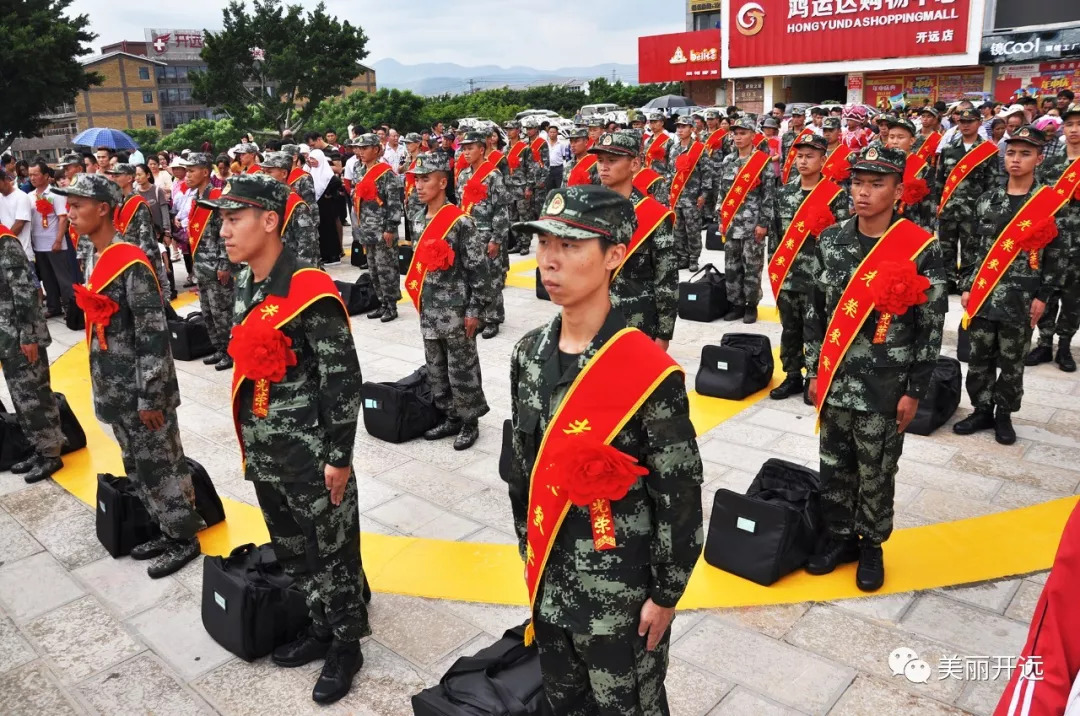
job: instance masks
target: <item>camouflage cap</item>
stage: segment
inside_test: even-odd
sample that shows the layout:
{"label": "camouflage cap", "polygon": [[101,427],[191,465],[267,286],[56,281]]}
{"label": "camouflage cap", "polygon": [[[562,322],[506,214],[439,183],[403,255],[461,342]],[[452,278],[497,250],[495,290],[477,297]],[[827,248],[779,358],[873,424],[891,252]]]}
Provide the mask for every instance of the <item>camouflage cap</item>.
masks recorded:
{"label": "camouflage cap", "polygon": [[693,126],[693,120],[691,116],[687,115],[681,115],[676,118],[675,123],[676,126]]}
{"label": "camouflage cap", "polygon": [[83,197],[117,206],[122,202],[123,197],[119,186],[102,174],[93,174],[77,173],[66,187],[56,187],[51,190],[58,195],[73,197]]}
{"label": "camouflage cap", "polygon": [[113,167],[105,170],[104,174],[115,175],[122,175],[135,176],[135,166],[129,163],[119,163]]}
{"label": "camouflage cap", "polygon": [[1046,138],[1043,132],[1035,127],[1030,125],[1025,125],[1005,139],[1006,144],[1019,143],[1026,143],[1037,148],[1042,148],[1046,142]]}
{"label": "camouflage cap", "polygon": [[887,125],[889,129],[895,128],[899,127],[908,131],[914,136],[918,133],[913,123],[905,117],[890,116],[887,119]]}
{"label": "camouflage cap", "polygon": [[824,137],[820,135],[812,133],[801,135],[793,144],[794,147],[808,147],[817,149],[823,152],[827,151],[828,145]]}
{"label": "camouflage cap", "polygon": [[822,128],[826,130],[839,130],[841,127],[841,121],[839,117],[824,117],[822,124]]}
{"label": "camouflage cap", "polygon": [[575,127],[568,132],[567,136],[569,140],[580,139],[587,139],[589,136],[588,128],[584,127]]}
{"label": "camouflage cap", "polygon": [[768,117],[762,122],[762,127],[765,128],[779,129],[779,124],[774,117]]}
{"label": "camouflage cap", "polygon": [[591,154],[612,154],[626,156],[637,156],[641,150],[641,141],[635,129],[630,131],[619,131],[612,133],[604,133],[598,140],[587,152]]}
{"label": "camouflage cap", "polygon": [[925,114],[929,114],[936,118],[940,116],[938,110],[931,105],[926,105],[919,110],[919,115]]}
{"label": "camouflage cap", "polygon": [[851,172],[871,172],[881,174],[898,174],[903,175],[906,164],[906,154],[902,149],[883,147],[868,147],[858,157],[851,168]]}
{"label": "camouflage cap", "polygon": [[750,117],[745,115],[738,118],[731,126],[732,130],[747,130],[755,133],[757,130],[754,120]]}
{"label": "camouflage cap", "polygon": [[472,130],[465,133],[463,137],[459,141],[459,145],[474,144],[481,144],[485,143],[486,139],[485,135],[483,133]]}
{"label": "camouflage cap", "polygon": [[[194,153],[188,156],[187,162],[188,166],[202,166],[208,168],[212,168],[214,164],[214,160],[209,153]],[[227,154],[225,159],[228,160]]]}
{"label": "camouflage cap", "polygon": [[721,114],[719,110],[715,109],[707,109],[704,113],[704,117],[706,120],[713,119],[717,120],[721,118]]}
{"label": "camouflage cap", "polygon": [[1068,105],[1065,110],[1060,113],[1062,120],[1065,120],[1071,116],[1076,115],[1080,115],[1080,103],[1075,102]]}
{"label": "camouflage cap", "polygon": [[450,173],[450,163],[449,158],[445,152],[431,152],[420,154],[417,158],[414,166],[407,172],[416,175],[424,175],[436,172]]}
{"label": "camouflage cap", "polygon": [[606,187],[593,185],[580,185],[553,190],[548,194],[538,220],[515,223],[511,228],[516,232],[545,234],[568,240],[587,240],[598,238],[619,244],[628,244],[637,224],[634,206],[628,199]]}
{"label": "camouflage cap", "polygon": [[60,160],[58,165],[62,167],[75,164],[82,165],[82,157],[76,153],[71,153],[64,155]]}
{"label": "camouflage cap", "polygon": [[589,117],[586,122],[586,127],[605,127],[606,123],[603,116],[597,114]]}
{"label": "camouflage cap", "polygon": [[651,110],[646,115],[646,119],[648,122],[659,121],[664,122],[666,118],[662,111],[655,110]]}
{"label": "camouflage cap", "polygon": [[285,144],[281,147],[281,151],[287,154],[292,157],[298,156],[300,152],[300,147],[296,144]]}
{"label": "camouflage cap", "polygon": [[237,154],[257,154],[259,150],[256,144],[244,142],[246,143],[241,143],[237,146],[236,151]]}
{"label": "camouflage cap", "polygon": [[961,122],[966,121],[980,121],[981,118],[977,110],[973,108],[965,108],[958,111],[957,121]]}
{"label": "camouflage cap", "polygon": [[366,133],[359,136],[355,141],[353,146],[366,147],[376,147],[381,145],[381,142],[377,134],[371,133]]}
{"label": "camouflage cap", "polygon": [[631,123],[636,122],[640,122],[644,123],[646,120],[644,114],[640,112],[636,111],[629,111],[628,114],[628,121]]}
{"label": "camouflage cap", "polygon": [[248,208],[259,208],[283,214],[290,191],[285,184],[264,173],[244,174],[230,178],[218,199],[199,199],[197,204],[206,208],[232,210]]}
{"label": "camouflage cap", "polygon": [[266,153],[263,159],[259,164],[260,168],[267,169],[271,168],[287,170],[292,169],[292,158],[285,152],[276,151]]}
{"label": "camouflage cap", "polygon": [[406,134],[403,140],[406,144],[420,143],[422,141],[422,137],[417,133],[411,132]]}
{"label": "camouflage cap", "polygon": [[890,119],[895,118],[895,115],[888,113],[879,113],[873,120],[874,124],[888,123]]}
{"label": "camouflage cap", "polygon": [[508,120],[503,124],[503,128],[507,130],[516,129],[521,129],[521,122],[517,120]]}

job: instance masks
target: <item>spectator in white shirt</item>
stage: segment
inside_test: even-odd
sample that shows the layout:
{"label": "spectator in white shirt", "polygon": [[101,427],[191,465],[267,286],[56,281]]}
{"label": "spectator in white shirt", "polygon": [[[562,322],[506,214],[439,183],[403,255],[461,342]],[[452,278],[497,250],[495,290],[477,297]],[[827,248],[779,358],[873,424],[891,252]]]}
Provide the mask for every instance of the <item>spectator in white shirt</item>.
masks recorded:
{"label": "spectator in white shirt", "polygon": [[18,238],[32,266],[34,255],[31,243],[31,234],[32,204],[29,195],[17,189],[13,176],[0,169],[0,223],[12,231]]}
{"label": "spectator in white shirt", "polygon": [[[66,238],[67,222],[66,200],[61,196],[53,194],[50,187],[52,172],[45,160],[30,165],[30,177],[34,190],[29,196],[32,205],[31,232],[31,242],[36,256],[36,268],[45,289],[47,305],[46,318],[61,315],[65,306],[69,305],[73,294],[73,284],[78,280],[73,249],[69,248]],[[43,206],[47,211],[38,211]],[[42,202],[39,208],[38,201]]]}
{"label": "spectator in white shirt", "polygon": [[549,149],[549,158],[550,166],[549,181],[547,186],[548,190],[561,186],[564,166],[570,152],[569,142],[560,136],[558,126],[552,125],[547,128],[547,141]]}
{"label": "spectator in white shirt", "polygon": [[403,164],[407,153],[404,145],[400,143],[400,135],[396,129],[390,129],[387,135],[387,139],[383,153],[382,160],[390,166],[396,174],[401,174],[404,169]]}

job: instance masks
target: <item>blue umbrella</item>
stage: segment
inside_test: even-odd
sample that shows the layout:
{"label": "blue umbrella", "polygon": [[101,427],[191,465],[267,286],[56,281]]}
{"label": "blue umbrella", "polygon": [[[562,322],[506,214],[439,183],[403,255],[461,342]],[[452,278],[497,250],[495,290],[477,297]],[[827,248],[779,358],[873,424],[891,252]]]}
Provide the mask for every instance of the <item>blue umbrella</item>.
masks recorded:
{"label": "blue umbrella", "polygon": [[77,135],[72,144],[93,147],[104,147],[116,150],[138,150],[138,145],[131,137],[119,130],[108,128],[90,128]]}

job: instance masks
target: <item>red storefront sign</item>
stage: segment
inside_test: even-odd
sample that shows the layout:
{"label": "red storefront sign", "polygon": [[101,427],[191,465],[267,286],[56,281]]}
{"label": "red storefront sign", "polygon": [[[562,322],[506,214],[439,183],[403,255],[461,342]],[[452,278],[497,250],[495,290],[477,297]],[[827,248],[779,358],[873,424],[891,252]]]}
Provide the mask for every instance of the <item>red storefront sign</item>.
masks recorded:
{"label": "red storefront sign", "polygon": [[728,53],[725,59],[724,69],[753,68],[777,68],[776,74],[785,74],[794,65],[816,65],[834,62],[843,63],[848,71],[883,69],[865,61],[899,58],[971,55],[971,64],[975,63],[977,47],[969,41],[969,13],[976,8],[981,19],[983,0],[726,0],[724,19]]}
{"label": "red storefront sign", "polygon": [[1000,67],[994,85],[994,100],[1007,101],[1023,95],[1042,97],[1056,95],[1061,89],[1068,89],[1080,95],[1080,60],[1060,60],[1052,62],[1033,63]]}
{"label": "red storefront sign", "polygon": [[721,38],[719,29],[639,37],[638,81],[643,84],[648,83],[713,79],[720,78],[720,58]]}

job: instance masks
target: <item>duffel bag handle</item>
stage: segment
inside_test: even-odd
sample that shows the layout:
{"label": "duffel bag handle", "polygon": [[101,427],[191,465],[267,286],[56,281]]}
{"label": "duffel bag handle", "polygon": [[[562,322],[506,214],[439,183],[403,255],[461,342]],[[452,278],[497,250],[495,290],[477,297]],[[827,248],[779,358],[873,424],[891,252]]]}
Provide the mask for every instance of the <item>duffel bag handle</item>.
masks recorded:
{"label": "duffel bag handle", "polygon": [[703,266],[695,273],[690,277],[689,282],[693,283],[697,277],[705,273],[707,277],[711,274],[715,274],[718,276],[723,277],[723,275],[711,262]]}
{"label": "duffel bag handle", "polygon": [[447,696],[460,702],[483,708],[483,704],[474,703],[468,694],[457,691],[450,683],[451,676],[483,672],[487,678],[489,683],[507,710],[507,716],[528,716],[528,708],[500,682],[492,678],[493,672],[500,668],[507,667],[528,656],[532,649],[520,641],[500,656],[484,657],[462,657],[448,670],[441,680],[441,684],[445,689]]}

